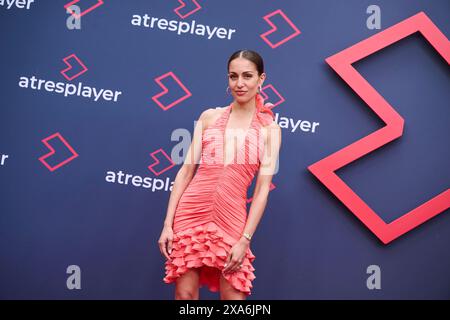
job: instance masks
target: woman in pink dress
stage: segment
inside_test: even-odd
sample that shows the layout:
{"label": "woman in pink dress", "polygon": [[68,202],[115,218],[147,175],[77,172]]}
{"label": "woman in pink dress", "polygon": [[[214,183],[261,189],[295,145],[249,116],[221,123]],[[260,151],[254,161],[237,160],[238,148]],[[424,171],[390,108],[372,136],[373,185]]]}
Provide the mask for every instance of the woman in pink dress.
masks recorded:
{"label": "woman in pink dress", "polygon": [[[281,144],[281,128],[275,123],[273,113],[260,94],[265,77],[263,60],[259,54],[250,50],[241,50],[234,53],[228,60],[228,87],[234,99],[230,105],[220,108],[211,108],[203,111],[196,124],[192,142],[183,165],[177,174],[170,197],[163,229],[158,242],[162,254],[166,257],[164,283],[175,283],[175,299],[199,299],[199,287],[205,285],[213,292],[220,291],[220,298],[224,300],[239,299],[244,300],[251,293],[252,281],[255,277],[252,263],[255,258],[250,248],[251,239],[263,214],[266,205],[273,174],[276,173],[279,149]],[[252,201],[248,216],[246,210],[247,190],[256,175],[257,177]]]}

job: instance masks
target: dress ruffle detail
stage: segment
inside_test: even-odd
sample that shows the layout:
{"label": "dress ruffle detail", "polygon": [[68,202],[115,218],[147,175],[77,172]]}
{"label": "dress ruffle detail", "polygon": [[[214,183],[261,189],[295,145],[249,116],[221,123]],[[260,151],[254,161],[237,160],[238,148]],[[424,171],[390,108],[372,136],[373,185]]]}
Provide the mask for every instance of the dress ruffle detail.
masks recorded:
{"label": "dress ruffle detail", "polygon": [[270,125],[275,118],[274,114],[269,106],[271,105],[267,103],[265,105],[264,103],[264,99],[261,94],[257,93],[256,96],[256,108],[258,109],[257,116],[260,122],[265,126]]}
{"label": "dress ruffle detail", "polygon": [[[200,268],[200,286],[207,285],[210,291],[215,292],[219,291],[220,287],[220,275],[232,246],[237,241],[225,234],[213,221],[205,224],[184,230],[174,234],[172,245],[172,252],[170,256],[173,260],[167,260],[165,264],[166,275],[163,279],[165,283],[171,283],[191,268]],[[252,294],[251,293],[252,284],[251,281],[256,278],[253,272],[255,270],[251,263],[254,261],[255,257],[249,247],[241,267],[238,271],[223,274],[224,278],[236,289],[248,295]]]}

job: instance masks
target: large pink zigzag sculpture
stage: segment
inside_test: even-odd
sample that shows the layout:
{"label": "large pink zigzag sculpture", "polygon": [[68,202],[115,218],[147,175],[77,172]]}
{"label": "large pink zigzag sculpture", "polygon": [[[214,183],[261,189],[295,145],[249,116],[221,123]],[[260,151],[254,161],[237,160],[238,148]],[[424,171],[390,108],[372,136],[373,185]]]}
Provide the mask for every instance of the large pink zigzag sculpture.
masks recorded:
{"label": "large pink zigzag sculpture", "polygon": [[385,223],[376,212],[372,209],[341,179],[336,175],[335,171],[392,141],[402,136],[403,132],[404,120],[394,109],[367,81],[352,65],[352,64],[416,32],[420,32],[445,60],[450,65],[450,44],[447,38],[433,23],[423,11],[332,56],[328,57],[326,61],[337,73],[387,125],[340,150],[309,166],[308,169],[355,215],[386,245],[390,242],[444,211],[450,207],[450,189],[445,190],[439,194],[393,221],[389,223]]}

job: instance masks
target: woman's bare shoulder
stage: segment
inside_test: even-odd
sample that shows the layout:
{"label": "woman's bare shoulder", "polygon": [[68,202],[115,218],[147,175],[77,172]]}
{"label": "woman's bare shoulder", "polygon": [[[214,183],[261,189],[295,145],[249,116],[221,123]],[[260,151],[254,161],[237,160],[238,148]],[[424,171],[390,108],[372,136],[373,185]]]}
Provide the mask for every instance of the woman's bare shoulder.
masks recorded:
{"label": "woman's bare shoulder", "polygon": [[222,115],[226,108],[227,107],[212,107],[207,109],[202,113],[201,118],[204,120],[205,126],[206,129],[210,124],[212,124]]}

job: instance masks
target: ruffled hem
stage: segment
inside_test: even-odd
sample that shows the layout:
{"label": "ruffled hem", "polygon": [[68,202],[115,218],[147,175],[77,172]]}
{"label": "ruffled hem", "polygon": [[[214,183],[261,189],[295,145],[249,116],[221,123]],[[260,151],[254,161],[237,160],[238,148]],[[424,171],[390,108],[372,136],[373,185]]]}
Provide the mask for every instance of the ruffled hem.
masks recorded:
{"label": "ruffled hem", "polygon": [[200,286],[207,285],[210,291],[215,292],[219,291],[220,285],[220,274],[236,289],[250,296],[252,285],[251,281],[255,279],[254,268],[251,264],[255,258],[250,249],[248,249],[241,268],[239,270],[232,273],[223,274],[222,271],[228,255],[235,240],[228,236],[214,223],[212,222],[206,224],[178,232],[173,236],[171,259],[165,262],[166,275],[163,279],[165,283],[171,283],[181,276],[190,268],[200,268]]}

